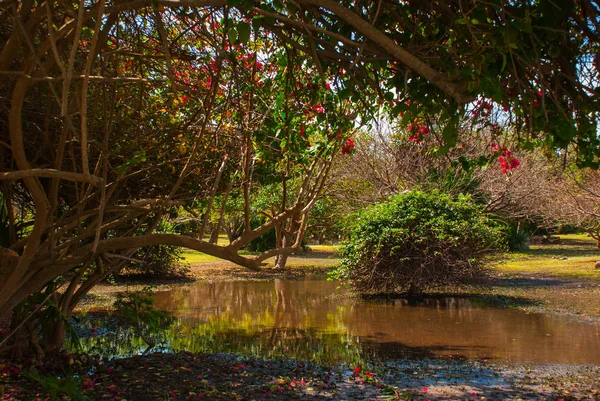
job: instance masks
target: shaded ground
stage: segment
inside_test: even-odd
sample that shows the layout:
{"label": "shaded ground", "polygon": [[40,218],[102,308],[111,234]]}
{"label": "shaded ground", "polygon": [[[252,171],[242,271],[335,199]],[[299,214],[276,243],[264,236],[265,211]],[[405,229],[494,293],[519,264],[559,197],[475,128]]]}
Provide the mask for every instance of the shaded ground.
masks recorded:
{"label": "shaded ground", "polygon": [[[123,400],[134,401],[157,400],[385,400],[487,400],[600,400],[600,368],[591,366],[538,365],[534,366],[506,365],[492,365],[484,361],[469,362],[457,360],[426,360],[389,363],[351,369],[335,368],[331,369],[296,361],[245,359],[226,354],[194,354],[190,353],[168,354],[157,353],[105,362],[85,358],[83,364],[76,355],[71,366],[66,372],[50,364],[36,369],[43,374],[68,376],[82,390],[76,391],[63,384],[58,393],[60,399],[75,399],[79,396],[92,400]],[[0,395],[6,400],[48,400],[49,388],[23,375],[24,367],[8,364],[0,365]]]}

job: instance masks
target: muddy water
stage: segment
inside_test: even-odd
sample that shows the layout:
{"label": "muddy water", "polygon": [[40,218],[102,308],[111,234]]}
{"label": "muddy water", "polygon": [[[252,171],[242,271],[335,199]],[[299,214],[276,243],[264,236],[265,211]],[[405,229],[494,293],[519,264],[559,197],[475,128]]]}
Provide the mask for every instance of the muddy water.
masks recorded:
{"label": "muddy water", "polygon": [[352,363],[366,359],[387,360],[410,357],[452,357],[522,363],[600,364],[600,326],[573,322],[567,318],[530,314],[516,310],[487,306],[473,299],[455,298],[432,299],[411,304],[405,300],[363,301],[341,296],[344,292],[337,283],[319,280],[289,281],[276,280],[268,282],[226,282],[206,284],[156,294],[157,308],[167,311],[177,318],[168,333],[168,348],[176,350],[241,352],[269,356],[281,355],[333,363]]}

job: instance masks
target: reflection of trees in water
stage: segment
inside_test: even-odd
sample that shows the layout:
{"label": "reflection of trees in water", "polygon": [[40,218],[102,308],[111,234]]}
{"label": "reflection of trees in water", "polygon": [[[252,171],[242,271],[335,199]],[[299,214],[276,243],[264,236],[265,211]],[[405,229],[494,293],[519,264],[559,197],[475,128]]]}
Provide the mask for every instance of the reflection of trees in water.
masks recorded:
{"label": "reflection of trees in water", "polygon": [[326,297],[336,288],[330,283],[324,283],[328,291],[323,291],[323,285],[317,281],[313,282],[307,281],[303,286],[298,286],[296,282],[291,282],[283,280],[276,280],[267,282],[253,282],[247,283],[232,282],[205,284],[191,288],[185,291],[174,291],[170,293],[157,294],[156,303],[159,308],[172,312],[177,316],[195,318],[201,321],[206,321],[215,314],[230,313],[235,319],[241,319],[244,314],[250,313],[258,317],[268,312],[275,318],[274,327],[303,327],[316,326],[324,330],[322,319],[318,316],[321,310],[327,309],[326,313],[335,312],[336,307],[334,302]]}
{"label": "reflection of trees in water", "polygon": [[[249,317],[238,321],[225,315],[211,319],[205,323],[180,319],[173,323],[166,331],[154,336],[161,345],[157,348],[169,351],[188,351],[202,353],[230,353],[258,357],[284,357],[301,360],[309,360],[326,365],[346,364],[350,365],[364,363],[360,341],[357,337],[336,333],[326,333],[313,329],[287,328],[276,328],[266,329]],[[116,333],[106,336],[81,339],[84,352],[100,353],[106,356],[129,356],[143,352],[147,346],[133,331],[123,328]]]}
{"label": "reflection of trees in water", "polygon": [[[182,321],[176,329],[182,331],[192,347],[194,335],[209,339],[208,328],[214,329],[215,346],[223,348],[221,338],[236,342],[241,350],[241,339],[251,341],[249,346],[269,354],[269,347],[275,347],[280,352],[291,349],[286,355],[295,356],[293,349],[301,340],[311,344],[314,335],[317,340],[329,334],[329,342],[338,337],[340,344],[330,344],[334,349],[358,343],[362,352],[367,351],[390,357],[390,350],[423,350],[428,349],[436,354],[456,354],[476,358],[505,358],[512,361],[556,362],[556,355],[561,355],[561,360],[571,363],[600,363],[600,327],[584,325],[536,314],[527,314],[516,310],[488,307],[477,299],[455,297],[419,299],[399,299],[366,301],[331,297],[336,287],[335,282],[305,281],[236,282],[208,284],[190,288],[187,292],[177,291],[157,295],[157,306],[171,311]],[[183,339],[178,342],[178,349],[188,349]],[[208,351],[208,340],[197,340],[205,343]],[[205,328],[192,331],[194,327]]]}

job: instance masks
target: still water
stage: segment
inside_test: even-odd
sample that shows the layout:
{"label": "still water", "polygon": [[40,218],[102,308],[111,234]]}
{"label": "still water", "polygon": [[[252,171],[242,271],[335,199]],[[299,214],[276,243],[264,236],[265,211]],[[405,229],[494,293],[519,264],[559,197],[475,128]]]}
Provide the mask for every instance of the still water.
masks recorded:
{"label": "still water", "polygon": [[381,301],[358,300],[347,297],[338,283],[322,280],[308,280],[290,281],[205,283],[158,293],[155,297],[157,307],[176,318],[162,334],[161,340],[165,349],[201,352],[231,352],[259,356],[284,356],[331,364],[427,357],[483,359],[505,362],[526,363],[600,364],[600,326],[591,324],[578,323],[566,318],[524,312],[516,310],[487,306],[473,299],[457,298],[430,299],[413,304],[401,299]]}

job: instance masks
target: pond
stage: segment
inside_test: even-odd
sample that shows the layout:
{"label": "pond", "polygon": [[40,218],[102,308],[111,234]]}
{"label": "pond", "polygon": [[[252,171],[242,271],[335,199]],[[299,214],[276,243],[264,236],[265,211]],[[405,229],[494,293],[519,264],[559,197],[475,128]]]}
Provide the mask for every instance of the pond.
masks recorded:
{"label": "pond", "polygon": [[[355,364],[367,361],[430,357],[476,359],[499,362],[522,363],[600,364],[600,329],[597,325],[575,322],[566,317],[549,316],[490,306],[477,299],[459,298],[441,298],[410,302],[404,299],[384,300],[359,300],[348,297],[338,283],[324,280],[259,281],[204,283],[157,293],[155,297],[157,307],[175,317],[172,324],[159,335],[163,350],[172,351],[186,350],[196,352],[227,352],[266,357],[282,356],[330,364]],[[112,355],[139,353],[145,346],[130,330],[102,337],[81,339],[87,351],[99,350]]]}

